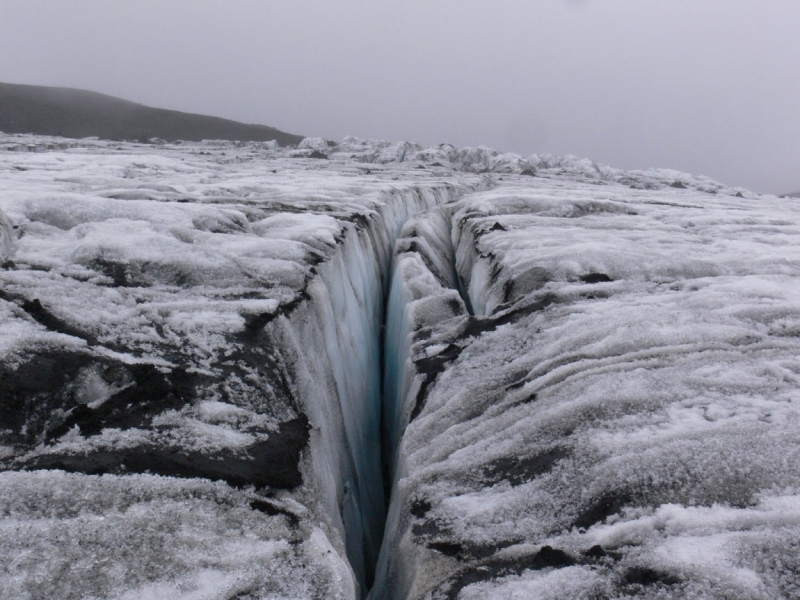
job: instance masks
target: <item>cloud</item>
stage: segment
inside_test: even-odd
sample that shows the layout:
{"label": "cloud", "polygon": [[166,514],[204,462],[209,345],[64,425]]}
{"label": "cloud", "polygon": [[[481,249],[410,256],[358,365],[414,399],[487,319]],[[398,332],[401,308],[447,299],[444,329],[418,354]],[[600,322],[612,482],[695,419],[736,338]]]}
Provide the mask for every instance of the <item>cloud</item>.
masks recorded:
{"label": "cloud", "polygon": [[367,3],[354,0],[193,1],[110,3],[99,0],[43,1],[4,0],[0,8],[0,81],[82,87],[161,107],[205,113],[332,138],[354,135],[464,145],[491,144],[506,150],[573,153],[623,167],[667,166],[711,176],[729,183],[777,193],[800,188],[800,120],[795,116],[800,96],[796,59],[800,54],[800,4],[794,0],[773,0],[768,11],[756,0],[672,0],[660,3],[625,0],[604,1],[454,0]]}

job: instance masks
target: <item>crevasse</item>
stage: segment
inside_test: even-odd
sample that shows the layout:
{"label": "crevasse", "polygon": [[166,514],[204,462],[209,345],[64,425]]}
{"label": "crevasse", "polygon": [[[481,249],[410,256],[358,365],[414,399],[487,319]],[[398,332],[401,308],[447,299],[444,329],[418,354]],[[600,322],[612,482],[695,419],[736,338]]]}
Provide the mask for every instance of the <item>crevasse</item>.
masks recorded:
{"label": "crevasse", "polygon": [[419,360],[425,352],[415,347],[425,340],[429,331],[443,323],[462,323],[471,311],[471,302],[462,287],[462,279],[456,271],[456,248],[453,242],[456,238],[452,224],[453,205],[432,208],[406,222],[396,245],[392,266],[392,277],[387,306],[384,352],[384,451],[391,494],[384,539],[378,563],[375,583],[369,598],[404,598],[408,592],[405,584],[413,579],[404,575],[414,566],[402,564],[406,553],[398,551],[405,542],[401,538],[403,521],[409,517],[400,512],[404,504],[398,483],[405,473],[401,446],[404,429],[420,410],[419,400],[424,396],[427,377]]}
{"label": "crevasse", "polygon": [[[312,427],[310,440],[311,470],[333,527],[341,540],[363,597],[372,585],[384,531],[386,503],[381,455],[382,373],[382,333],[385,299],[389,286],[394,245],[404,225],[414,214],[443,205],[468,190],[464,186],[430,185],[389,191],[373,211],[347,226],[339,251],[328,261],[318,267],[318,274],[306,289],[307,299],[289,314],[279,317],[270,325],[274,339],[279,340],[294,373],[298,396],[303,402]],[[398,336],[396,318],[392,317],[387,327],[387,347],[394,347]],[[387,354],[387,380],[394,381],[397,375],[395,364],[400,358]],[[391,428],[391,444],[383,446],[391,453],[396,443],[396,428]],[[389,407],[394,407],[396,394],[390,394]],[[394,463],[393,453],[387,464]]]}

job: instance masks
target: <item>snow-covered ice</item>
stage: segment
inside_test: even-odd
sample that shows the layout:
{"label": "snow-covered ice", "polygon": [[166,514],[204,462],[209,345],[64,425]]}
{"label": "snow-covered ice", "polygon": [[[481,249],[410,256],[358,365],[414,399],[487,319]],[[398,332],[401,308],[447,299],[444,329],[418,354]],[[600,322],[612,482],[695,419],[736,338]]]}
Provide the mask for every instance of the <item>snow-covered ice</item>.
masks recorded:
{"label": "snow-covered ice", "polygon": [[[538,177],[521,185],[517,180],[460,198],[452,207],[452,236],[461,290],[476,313],[431,321],[405,316],[405,368],[393,425],[398,430],[393,499],[375,598],[583,598],[587,597],[790,598],[800,594],[798,574],[800,449],[798,432],[800,393],[800,206],[774,197],[747,199],[690,186],[649,191],[599,183]],[[424,260],[417,260],[417,269],[395,279],[407,295],[419,287]],[[441,286],[427,294],[441,296]]]}
{"label": "snow-covered ice", "polygon": [[792,598],[800,595],[800,390],[800,208],[794,199],[777,199],[672,170],[625,171],[571,156],[505,154],[489,148],[422,147],[409,142],[308,138],[296,147],[218,141],[146,144],[0,135],[0,570],[1,598],[355,598],[367,594],[377,598]]}

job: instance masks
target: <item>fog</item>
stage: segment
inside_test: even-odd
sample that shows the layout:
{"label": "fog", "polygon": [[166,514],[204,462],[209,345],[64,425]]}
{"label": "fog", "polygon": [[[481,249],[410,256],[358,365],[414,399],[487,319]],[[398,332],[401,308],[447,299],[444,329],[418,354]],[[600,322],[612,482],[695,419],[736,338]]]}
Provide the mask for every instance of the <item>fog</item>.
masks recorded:
{"label": "fog", "polygon": [[428,145],[446,141],[459,146],[484,144],[526,155],[535,152],[572,153],[623,168],[671,167],[764,192],[782,193],[800,190],[800,0],[671,0],[659,2],[640,0],[407,0],[401,1],[239,0],[232,2],[189,0],[120,2],[3,0],[0,6],[0,82],[82,87],[150,105],[275,126],[288,132],[339,139],[346,135],[414,141]]}

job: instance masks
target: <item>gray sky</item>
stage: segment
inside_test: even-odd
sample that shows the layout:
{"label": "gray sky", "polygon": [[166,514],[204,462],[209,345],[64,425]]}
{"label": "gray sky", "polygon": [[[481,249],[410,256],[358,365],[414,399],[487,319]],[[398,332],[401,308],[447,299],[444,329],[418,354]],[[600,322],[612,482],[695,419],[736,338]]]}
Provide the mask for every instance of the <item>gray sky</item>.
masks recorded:
{"label": "gray sky", "polygon": [[427,145],[446,141],[459,146],[484,144],[527,155],[533,152],[572,153],[624,168],[670,167],[767,192],[800,191],[800,0],[229,0],[89,1],[2,0],[0,7],[0,81],[86,88],[150,105],[272,125],[289,132],[340,140],[344,135],[414,141]]}

